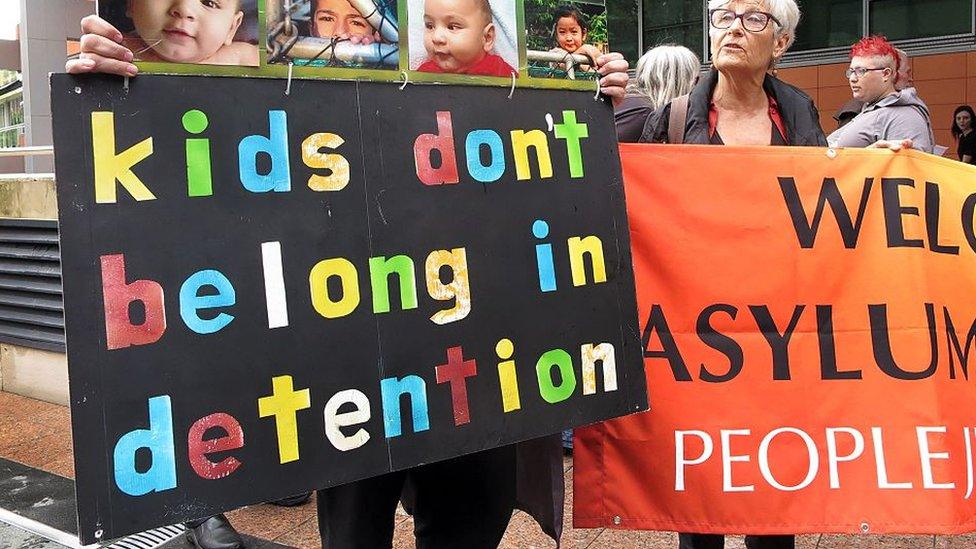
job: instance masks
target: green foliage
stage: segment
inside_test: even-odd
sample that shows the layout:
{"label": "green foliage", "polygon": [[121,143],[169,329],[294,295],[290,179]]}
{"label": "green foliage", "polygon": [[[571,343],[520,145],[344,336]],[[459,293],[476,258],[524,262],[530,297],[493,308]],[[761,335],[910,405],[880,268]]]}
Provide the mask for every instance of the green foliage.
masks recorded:
{"label": "green foliage", "polygon": [[608,44],[607,19],[607,15],[605,11],[604,12],[590,19],[590,27],[588,35],[588,42],[594,44]]}

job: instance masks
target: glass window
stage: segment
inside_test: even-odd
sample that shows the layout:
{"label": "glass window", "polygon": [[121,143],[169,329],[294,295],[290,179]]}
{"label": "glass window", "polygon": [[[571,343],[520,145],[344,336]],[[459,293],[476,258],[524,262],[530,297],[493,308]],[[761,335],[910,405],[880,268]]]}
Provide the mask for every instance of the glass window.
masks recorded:
{"label": "glass window", "polygon": [[17,98],[11,103],[12,109],[12,124],[21,124],[24,122],[23,103],[22,99]]}
{"label": "glass window", "polygon": [[808,2],[803,4],[806,9],[802,12],[800,25],[797,30],[796,40],[790,51],[799,51],[851,45],[861,38],[862,32],[862,0],[821,0],[815,4]]}
{"label": "glass window", "polygon": [[638,52],[638,19],[637,0],[606,0],[608,37],[611,51],[621,52],[633,67],[642,52]]}
{"label": "glass window", "polygon": [[643,41],[645,49],[649,49],[657,45],[668,43],[673,43],[687,47],[701,57],[703,49],[703,38],[704,8],[702,0],[643,0]]}
{"label": "glass window", "polygon": [[883,34],[890,40],[908,39],[971,33],[973,4],[972,0],[871,0],[869,21],[871,34]]}

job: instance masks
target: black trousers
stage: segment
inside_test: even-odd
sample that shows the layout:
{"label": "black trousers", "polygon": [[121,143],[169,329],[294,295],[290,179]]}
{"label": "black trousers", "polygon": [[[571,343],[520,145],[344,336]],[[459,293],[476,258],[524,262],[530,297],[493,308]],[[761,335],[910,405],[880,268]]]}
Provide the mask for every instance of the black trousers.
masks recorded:
{"label": "black trousers", "polygon": [[395,511],[405,483],[410,481],[415,497],[413,504],[414,528],[417,549],[493,549],[497,547],[506,529],[515,506],[515,447],[508,446],[318,491],[317,495],[319,528],[323,549],[377,549],[392,546]]}
{"label": "black trousers", "polygon": [[199,519],[183,522],[184,526],[188,529],[193,529],[207,521],[210,517]]}
{"label": "black trousers", "polygon": [[[709,534],[679,533],[679,549],[724,549],[724,536],[720,534]],[[795,537],[791,535],[766,535],[754,536],[745,536],[745,544],[748,549],[794,549]]]}

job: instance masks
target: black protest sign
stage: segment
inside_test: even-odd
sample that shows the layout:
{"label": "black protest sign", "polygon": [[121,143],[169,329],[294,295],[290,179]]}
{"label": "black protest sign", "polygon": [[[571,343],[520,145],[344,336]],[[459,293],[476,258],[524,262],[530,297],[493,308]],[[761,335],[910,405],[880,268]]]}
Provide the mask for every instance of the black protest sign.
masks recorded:
{"label": "black protest sign", "polygon": [[287,96],[282,80],[147,76],[131,79],[127,89],[116,78],[53,76],[52,83],[67,340],[82,541],[114,536],[495,447],[646,409],[646,400],[623,191],[610,107],[585,92],[519,91],[511,101],[499,89],[296,81]]}

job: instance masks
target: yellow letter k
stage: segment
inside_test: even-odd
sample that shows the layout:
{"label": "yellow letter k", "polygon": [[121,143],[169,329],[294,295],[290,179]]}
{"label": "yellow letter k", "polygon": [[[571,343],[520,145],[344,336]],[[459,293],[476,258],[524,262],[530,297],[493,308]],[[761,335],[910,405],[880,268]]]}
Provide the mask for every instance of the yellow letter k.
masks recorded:
{"label": "yellow letter k", "polygon": [[150,137],[120,153],[116,154],[114,123],[114,112],[91,112],[92,128],[92,145],[93,151],[96,203],[116,203],[116,180],[138,201],[155,199],[154,195],[132,171],[132,167],[153,153],[152,137]]}

